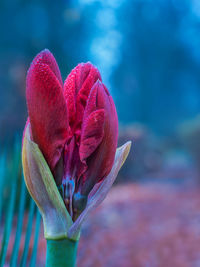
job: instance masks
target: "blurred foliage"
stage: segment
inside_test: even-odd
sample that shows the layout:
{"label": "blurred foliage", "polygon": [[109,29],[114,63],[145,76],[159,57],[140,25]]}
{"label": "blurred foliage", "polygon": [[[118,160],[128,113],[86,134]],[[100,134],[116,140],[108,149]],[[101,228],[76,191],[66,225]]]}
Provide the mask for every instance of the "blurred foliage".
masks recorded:
{"label": "blurred foliage", "polygon": [[191,183],[196,182],[197,172],[200,172],[199,165],[200,167],[200,154],[199,139],[200,129],[199,125],[200,121],[199,117],[194,120],[186,122],[177,126],[177,130],[173,135],[161,138],[160,136],[156,136],[148,127],[142,124],[135,123],[120,127],[119,136],[119,145],[121,145],[128,140],[132,140],[132,148],[126,161],[123,167],[120,171],[117,182],[141,181],[155,179],[163,180],[168,179],[173,179],[173,182],[182,182],[186,180]]}
{"label": "blurred foliage", "polygon": [[40,230],[40,225],[41,217],[33,201],[30,197],[26,189],[21,168],[21,158],[20,156],[21,142],[16,141],[15,146],[9,153],[6,151],[0,153],[0,197],[1,195],[0,204],[0,266],[3,267],[8,265],[12,267],[19,266],[23,267],[28,266],[34,267],[36,263],[38,241]]}
{"label": "blurred foliage", "polygon": [[[119,13],[120,29],[123,34],[124,42],[121,51],[122,54],[120,63],[113,75],[115,86],[117,93],[117,102],[119,113],[119,117],[124,121],[129,122],[133,120],[137,120],[147,125],[160,133],[165,135],[174,133],[177,123],[186,119],[192,117],[200,111],[200,92],[199,88],[200,80],[199,72],[200,66],[200,51],[199,47],[200,41],[199,31],[200,23],[200,8],[199,1],[183,0],[142,0],[138,1],[126,1]],[[126,19],[122,19],[125,15]]]}
{"label": "blurred foliage", "polygon": [[162,145],[158,138],[146,127],[140,124],[134,124],[127,126],[121,126],[120,130],[119,139],[119,143],[120,145],[124,144],[127,140],[131,140],[133,145],[128,157],[123,167],[120,172],[121,180],[119,177],[118,181],[124,181],[137,180],[143,177],[159,171],[162,167],[163,157]]}
{"label": "blurred foliage", "polygon": [[200,178],[200,144],[199,140],[200,138],[200,114],[194,118],[183,123],[179,125],[178,124],[177,131],[178,135],[182,143],[182,144],[185,148],[193,157],[195,161],[197,170],[198,172],[198,178]]}
{"label": "blurred foliage", "polygon": [[91,60],[100,70],[104,81],[110,89],[116,103],[120,122],[124,124],[138,122],[143,124],[157,133],[164,135],[173,134],[177,124],[196,115],[200,110],[199,79],[200,57],[200,37],[198,33],[200,25],[200,6],[198,0],[111,0],[107,1],[89,0],[62,0],[58,2],[52,0],[38,1],[31,1],[17,0],[13,1],[1,0],[0,5],[0,103],[1,107],[0,118],[0,141],[9,143],[14,140],[15,132],[22,132],[27,116],[25,100],[25,82],[26,72],[34,56],[44,48],[49,48],[56,57],[64,80],[71,69],[79,62]]}

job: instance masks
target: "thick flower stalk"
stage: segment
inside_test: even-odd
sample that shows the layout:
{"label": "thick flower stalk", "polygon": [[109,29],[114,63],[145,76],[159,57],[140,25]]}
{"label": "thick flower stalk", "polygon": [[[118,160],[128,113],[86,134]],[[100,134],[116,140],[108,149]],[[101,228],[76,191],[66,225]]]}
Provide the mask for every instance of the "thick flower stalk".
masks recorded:
{"label": "thick flower stalk", "polygon": [[113,183],[121,166],[127,157],[130,147],[130,141],[117,150],[118,130],[118,120],[115,106],[112,98],[102,81],[99,71],[90,63],[82,63],[72,70],[63,84],[58,66],[54,57],[48,50],[44,50],[36,56],[31,65],[27,74],[26,97],[29,116],[24,131],[22,157],[25,182],[29,191],[39,208],[43,219],[45,235],[47,242],[47,266],[73,266],[76,258],[77,243],[79,238],[81,225],[90,210],[100,204],[105,197]]}

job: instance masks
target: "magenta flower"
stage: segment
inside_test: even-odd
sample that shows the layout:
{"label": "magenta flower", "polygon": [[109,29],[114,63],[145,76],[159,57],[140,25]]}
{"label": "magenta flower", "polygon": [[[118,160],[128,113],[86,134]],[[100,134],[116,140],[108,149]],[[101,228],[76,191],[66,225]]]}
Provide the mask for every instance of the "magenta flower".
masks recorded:
{"label": "magenta flower", "polygon": [[[50,169],[68,211],[74,222],[86,207],[88,200],[97,190],[110,173],[116,156],[116,152],[118,136],[118,120],[115,106],[112,98],[102,81],[99,71],[90,63],[82,63],[75,67],[68,76],[63,85],[60,72],[58,66],[54,57],[48,50],[44,50],[36,56],[31,65],[27,75],[26,97],[29,117],[25,129],[24,137],[29,128],[30,142],[38,146]],[[35,188],[41,181],[35,170],[44,167],[37,167],[35,161],[35,156],[30,156],[29,149],[24,144],[23,164],[26,183],[31,194],[37,202],[42,202],[36,199],[42,198]],[[39,190],[44,186],[45,185],[41,184]],[[37,177],[34,178],[32,173]]]}
{"label": "magenta flower", "polygon": [[59,69],[53,56],[48,50],[44,50],[34,59],[28,72],[26,93],[28,110],[31,128],[32,140],[37,143],[45,158],[53,174],[57,185],[62,186],[65,202],[66,204],[70,202],[70,191],[74,197],[75,205],[79,205],[78,200],[87,197],[94,185],[104,179],[110,172],[113,164],[117,146],[118,130],[118,121],[115,106],[112,98],[102,81],[99,71],[90,63],[82,63],[72,70],[65,82],[63,87]]}

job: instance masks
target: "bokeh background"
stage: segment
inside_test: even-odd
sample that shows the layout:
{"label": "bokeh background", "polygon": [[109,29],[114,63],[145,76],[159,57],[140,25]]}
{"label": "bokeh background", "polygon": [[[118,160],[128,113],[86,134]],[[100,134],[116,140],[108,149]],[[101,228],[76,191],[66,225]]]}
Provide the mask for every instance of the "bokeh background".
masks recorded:
{"label": "bokeh background", "polygon": [[[200,119],[200,0],[58,0],[29,1],[19,0],[0,0],[0,153],[8,150],[8,159],[12,161],[12,151],[16,138],[20,139],[27,117],[25,94],[25,83],[26,73],[34,56],[46,47],[54,54],[59,66],[64,80],[71,70],[80,62],[90,61],[99,68],[104,82],[110,91],[116,104],[120,124],[119,145],[128,140],[133,142],[132,149],[126,163],[120,173],[116,183],[106,200],[90,217],[84,227],[79,249],[78,266],[82,267],[95,266],[117,267],[200,266]],[[41,231],[37,261],[42,266],[44,260],[45,246]]]}

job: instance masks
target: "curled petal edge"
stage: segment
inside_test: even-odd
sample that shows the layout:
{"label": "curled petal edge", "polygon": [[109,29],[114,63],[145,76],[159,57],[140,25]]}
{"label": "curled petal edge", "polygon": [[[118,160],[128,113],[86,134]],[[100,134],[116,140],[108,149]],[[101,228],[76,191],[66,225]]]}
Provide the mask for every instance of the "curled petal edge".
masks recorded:
{"label": "curled petal edge", "polygon": [[[58,190],[52,174],[37,144],[30,140],[30,125],[27,126],[24,138],[22,152],[22,160],[24,176],[25,182],[29,192],[32,197],[36,203],[39,209],[43,219],[44,227],[44,235],[46,239],[60,239],[68,237],[68,229],[72,226],[73,222],[66,208]],[[72,240],[78,240],[80,235],[78,231],[73,236]]]}
{"label": "curled petal edge", "polygon": [[104,200],[113,184],[117,176],[120,169],[124,163],[129,153],[131,146],[131,141],[127,141],[123,146],[119,147],[116,151],[114,163],[112,168],[110,172],[106,178],[99,184],[95,185],[98,187],[92,189],[89,196],[87,205],[85,209],[80,215],[78,218],[69,229],[68,233],[68,237],[72,239],[76,237],[78,233],[80,233],[82,223],[84,222],[88,215],[90,211],[97,207]]}

